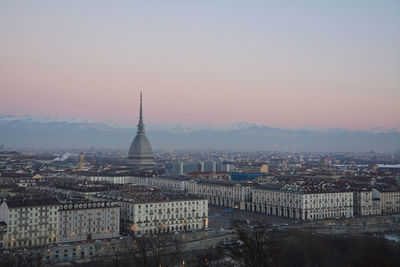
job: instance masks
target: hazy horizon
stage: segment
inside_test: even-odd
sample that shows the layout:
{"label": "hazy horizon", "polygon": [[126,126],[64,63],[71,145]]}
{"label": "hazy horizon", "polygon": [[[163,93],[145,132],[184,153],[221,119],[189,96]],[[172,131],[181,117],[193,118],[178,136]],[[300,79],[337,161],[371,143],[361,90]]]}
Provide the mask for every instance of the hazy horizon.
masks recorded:
{"label": "hazy horizon", "polygon": [[[153,148],[206,150],[211,149],[237,151],[254,151],[258,150],[271,151],[335,152],[353,152],[382,151],[391,153],[400,151],[400,128],[388,129],[379,128],[369,131],[359,131],[343,129],[318,129],[312,128],[288,129],[243,123],[205,127],[186,124],[162,125],[146,122],[146,134]],[[54,148],[80,148],[84,147],[111,148],[128,148],[136,134],[136,125],[132,124],[121,127],[112,123],[91,122],[76,120],[46,119],[34,117],[17,117],[0,115],[0,144],[17,147]]]}
{"label": "hazy horizon", "polygon": [[[306,125],[297,127],[280,127],[263,123],[255,123],[247,121],[237,121],[215,124],[217,123],[191,123],[177,122],[173,123],[165,122],[144,121],[145,125],[145,128],[160,127],[165,127],[188,126],[193,127],[194,130],[209,128],[224,130],[228,130],[232,127],[239,127],[252,126],[267,127],[288,130],[337,130],[360,131],[388,131],[396,131],[400,132],[400,126],[390,127],[377,126],[365,129],[355,129],[339,127],[315,127]],[[19,120],[32,121],[40,123],[51,122],[85,123],[99,123],[118,128],[134,128],[137,126],[138,120],[124,123],[110,120],[106,121],[98,120],[91,120],[69,117],[55,117],[37,116],[30,114],[19,115],[7,114],[0,114],[0,120]]]}

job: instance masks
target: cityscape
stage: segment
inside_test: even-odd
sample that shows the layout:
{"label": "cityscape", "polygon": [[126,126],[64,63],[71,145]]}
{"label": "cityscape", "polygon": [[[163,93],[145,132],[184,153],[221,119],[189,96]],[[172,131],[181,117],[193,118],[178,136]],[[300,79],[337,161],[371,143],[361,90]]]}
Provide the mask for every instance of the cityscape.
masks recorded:
{"label": "cityscape", "polygon": [[148,3],[104,2],[45,2],[19,4],[5,0],[0,6],[0,21],[3,25],[0,71],[0,266],[100,266],[187,267],[354,266],[400,266],[400,82],[398,74],[400,67],[400,4],[393,1],[373,3],[290,3],[248,1],[187,3],[174,1]]}

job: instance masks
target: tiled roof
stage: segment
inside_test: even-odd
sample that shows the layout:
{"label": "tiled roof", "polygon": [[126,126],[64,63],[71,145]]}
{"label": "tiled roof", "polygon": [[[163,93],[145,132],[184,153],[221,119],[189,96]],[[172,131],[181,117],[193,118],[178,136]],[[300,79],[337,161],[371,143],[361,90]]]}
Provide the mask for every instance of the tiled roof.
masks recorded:
{"label": "tiled roof", "polygon": [[26,198],[21,198],[19,199],[11,199],[3,201],[6,202],[7,206],[11,208],[15,207],[19,207],[38,206],[48,206],[59,205],[59,202],[54,198],[32,198],[34,199]]}

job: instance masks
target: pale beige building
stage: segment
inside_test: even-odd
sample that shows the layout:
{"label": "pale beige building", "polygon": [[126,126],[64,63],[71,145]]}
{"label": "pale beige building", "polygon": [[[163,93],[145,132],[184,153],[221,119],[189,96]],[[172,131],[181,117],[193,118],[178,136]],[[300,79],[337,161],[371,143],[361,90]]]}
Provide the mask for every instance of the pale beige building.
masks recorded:
{"label": "pale beige building", "polygon": [[222,206],[232,208],[237,208],[243,210],[252,210],[252,195],[251,197],[253,184],[251,184],[230,182],[226,181],[194,180],[188,182],[188,192],[192,194],[201,196],[206,198],[209,200],[209,204],[214,205]]}
{"label": "pale beige building", "polygon": [[96,196],[100,199],[106,199],[116,201],[120,207],[121,229],[123,233],[130,234],[151,234],[191,230],[208,229],[208,200],[190,195],[174,192],[162,192],[151,189],[130,187],[129,190],[122,190],[99,194]]}
{"label": "pale beige building", "polygon": [[119,236],[120,228],[120,208],[116,203],[103,201],[97,202],[92,202],[84,201],[86,202],[72,203],[65,203],[60,205],[59,212],[59,230],[58,234],[60,243],[67,242],[83,241],[85,240],[89,241],[99,239],[115,238]]}
{"label": "pale beige building", "polygon": [[295,219],[306,220],[314,220],[332,218],[348,218],[353,216],[353,192],[341,191],[315,190],[306,190],[301,187],[292,185],[283,187],[259,186],[252,190],[253,204],[254,206],[252,210],[270,215],[281,216]]}
{"label": "pale beige building", "polygon": [[377,215],[381,214],[381,209],[376,204],[373,200],[373,195],[372,190],[366,189],[358,189],[354,191],[353,201],[354,199],[354,215],[357,216],[364,216]]}
{"label": "pale beige building", "polygon": [[380,206],[382,214],[389,214],[400,213],[400,188],[394,187],[378,187],[373,190],[374,198],[379,199],[380,201]]}
{"label": "pale beige building", "polygon": [[128,176],[92,176],[87,178],[93,181],[105,181],[117,184],[133,184],[143,186],[155,187],[155,188],[172,190],[179,191],[187,191],[187,184],[190,179],[191,178],[177,177],[160,176],[152,177]]}
{"label": "pale beige building", "polygon": [[40,199],[15,199],[5,200],[0,206],[0,220],[7,224],[7,233],[4,237],[3,242],[3,246],[12,248],[17,247],[27,247],[51,244],[57,242],[58,224],[59,217],[58,208],[59,204],[56,199],[48,199],[42,198]]}

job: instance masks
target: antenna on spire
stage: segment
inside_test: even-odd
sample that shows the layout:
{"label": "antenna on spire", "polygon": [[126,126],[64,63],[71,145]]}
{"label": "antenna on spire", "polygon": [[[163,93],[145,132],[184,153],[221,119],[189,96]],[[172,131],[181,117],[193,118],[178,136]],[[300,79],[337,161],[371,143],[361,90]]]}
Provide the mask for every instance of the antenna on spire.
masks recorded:
{"label": "antenna on spire", "polygon": [[144,132],[143,114],[142,105],[142,92],[140,92],[140,108],[139,121],[138,126],[137,124],[138,129],[137,133],[139,134],[143,134]]}
{"label": "antenna on spire", "polygon": [[140,92],[140,117],[139,118],[141,122],[143,119],[142,103],[142,92]]}

